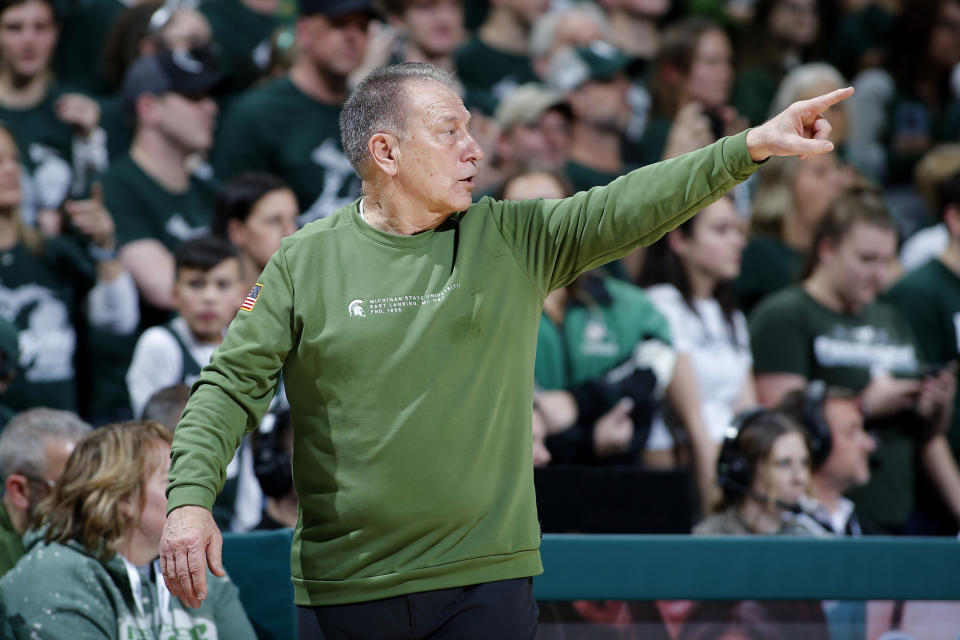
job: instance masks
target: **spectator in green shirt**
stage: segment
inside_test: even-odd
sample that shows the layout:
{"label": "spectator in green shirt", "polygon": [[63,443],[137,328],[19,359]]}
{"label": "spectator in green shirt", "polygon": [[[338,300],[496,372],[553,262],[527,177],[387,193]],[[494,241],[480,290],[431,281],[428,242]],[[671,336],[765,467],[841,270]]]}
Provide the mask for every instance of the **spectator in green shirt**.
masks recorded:
{"label": "spectator in green shirt", "polygon": [[78,442],[93,429],[72,412],[43,408],[34,408],[17,414],[7,425],[0,435],[0,475],[3,479],[3,493],[0,502],[0,577],[10,570],[25,552],[22,537],[35,520],[38,504],[48,496],[63,472],[68,458]]}
{"label": "spectator in green shirt", "polygon": [[814,240],[808,274],[802,282],[772,295],[755,308],[749,319],[758,397],[761,403],[773,407],[789,392],[816,378],[860,393],[868,429],[875,430],[881,439],[875,455],[881,463],[867,486],[850,492],[861,514],[891,532],[906,533],[914,506],[916,479],[915,462],[919,462],[955,513],[960,515],[960,475],[943,434],[949,425],[955,385],[954,373],[949,370],[925,373],[923,355],[903,315],[894,307],[876,298],[889,283],[896,246],[895,221],[876,193],[856,191],[837,199],[819,226]]}
{"label": "spectator in green shirt", "polygon": [[50,68],[58,36],[58,26],[53,0],[4,0],[0,5],[0,119],[16,139],[23,167],[29,179],[22,206],[28,224],[38,224],[49,234],[61,233],[65,224],[58,210],[68,195],[79,193],[90,174],[107,166],[106,135],[99,127],[100,107],[92,98],[68,90],[57,84]]}

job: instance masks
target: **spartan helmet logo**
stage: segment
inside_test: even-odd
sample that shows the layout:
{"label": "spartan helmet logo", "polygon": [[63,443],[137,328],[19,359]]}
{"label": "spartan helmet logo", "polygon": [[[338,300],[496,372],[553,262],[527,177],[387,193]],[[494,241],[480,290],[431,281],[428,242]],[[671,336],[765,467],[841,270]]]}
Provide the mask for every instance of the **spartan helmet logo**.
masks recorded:
{"label": "spartan helmet logo", "polygon": [[348,306],[348,310],[349,316],[354,317],[364,317],[365,315],[362,305],[363,301],[358,299],[350,302]]}

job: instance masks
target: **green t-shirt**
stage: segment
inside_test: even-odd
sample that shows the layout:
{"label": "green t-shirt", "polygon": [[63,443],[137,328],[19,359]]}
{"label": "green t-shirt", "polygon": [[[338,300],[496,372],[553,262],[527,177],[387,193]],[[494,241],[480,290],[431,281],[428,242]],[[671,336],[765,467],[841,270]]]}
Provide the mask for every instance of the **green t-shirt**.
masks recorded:
{"label": "green t-shirt", "polygon": [[628,358],[639,343],[652,337],[670,345],[671,339],[668,322],[650,301],[643,289],[610,277],[603,277],[603,285],[611,298],[607,303],[585,304],[575,303],[568,306],[561,326],[557,326],[545,313],[541,316],[537,342],[535,376],[538,386],[546,390],[569,389],[602,375]]}
{"label": "green t-shirt", "polygon": [[[896,376],[913,377],[918,376],[921,359],[909,326],[897,309],[883,302],[872,303],[856,314],[842,314],[824,307],[807,294],[799,284],[769,296],[752,311],[749,323],[755,374],[792,373],[801,375],[808,380],[818,379],[859,392],[879,373],[889,373]],[[914,494],[914,455],[921,428],[916,417],[907,412],[893,417],[868,421],[867,428],[876,431],[880,442],[874,457],[881,463],[873,471],[869,484],[850,493],[860,515],[884,527],[899,531],[905,524],[913,506]]]}
{"label": "green t-shirt", "polygon": [[54,87],[49,90],[43,100],[36,106],[26,109],[11,109],[0,106],[0,120],[12,134],[17,144],[22,166],[29,178],[28,189],[24,194],[24,208],[31,210],[38,209],[57,209],[69,193],[73,182],[72,152],[73,132],[72,127],[57,118],[54,109],[55,102],[66,92],[61,88]]}
{"label": "green t-shirt", "polygon": [[95,282],[95,273],[91,262],[71,245],[56,238],[46,238],[42,253],[37,254],[21,243],[6,251],[0,252],[0,313],[17,327],[21,369],[4,395],[4,402],[17,411],[37,406],[78,411],[75,375],[75,358],[77,343],[77,321],[82,299]]}
{"label": "green t-shirt", "polygon": [[733,289],[740,308],[747,314],[762,300],[768,295],[783,289],[798,282],[802,274],[805,257],[801,252],[796,251],[777,238],[764,234],[758,234],[750,238],[742,254],[740,274],[733,284]]}
{"label": "green t-shirt", "polygon": [[537,82],[538,78],[531,64],[529,57],[510,53],[495,49],[486,44],[478,37],[473,37],[454,53],[454,60],[457,73],[467,93],[466,101],[491,115],[501,100],[518,86],[528,82]]}
{"label": "green t-shirt", "polygon": [[238,0],[209,0],[201,4],[200,10],[207,18],[211,27],[214,40],[218,43],[220,50],[220,66],[226,81],[223,91],[233,93],[244,90],[258,80],[269,65],[270,47],[270,38],[275,29],[281,25],[281,20],[275,16],[258,13],[251,10]]}
{"label": "green t-shirt", "polygon": [[[899,309],[910,325],[924,360],[931,363],[943,363],[960,360],[960,279],[939,260],[934,259],[908,274],[887,292],[886,299]],[[951,425],[946,434],[955,458],[960,459],[960,393],[955,398]],[[943,504],[938,504],[938,493],[929,491],[918,491],[918,506],[950,519],[954,518]]]}
{"label": "green t-shirt", "polygon": [[5,506],[0,501],[0,578],[8,572],[26,552],[21,535],[15,530]]}
{"label": "green t-shirt", "polygon": [[499,202],[486,198],[435,228],[410,237],[379,232],[360,219],[356,202],[284,239],[239,314],[196,384],[173,441],[168,510],[188,503],[210,507],[224,481],[226,466],[245,432],[253,431],[269,405],[281,373],[291,409],[295,437],[293,465],[301,516],[294,537],[291,563],[297,605],[325,605],[374,600],[403,594],[534,575],[541,571],[531,452],[531,416],[536,338],[546,292],[568,284],[581,273],[661,237],[755,171],[742,135],[624,176],[609,185],[562,200]]}
{"label": "green t-shirt", "polygon": [[213,159],[217,177],[225,181],[244,171],[265,171],[280,177],[290,185],[297,197],[301,212],[298,222],[302,225],[327,215],[356,198],[360,192],[360,181],[342,152],[338,122],[341,106],[324,104],[306,96],[286,76],[247,94],[235,101],[226,116],[220,129]]}
{"label": "green t-shirt", "polygon": [[104,44],[116,18],[124,11],[126,5],[119,0],[60,0],[58,10],[60,29],[54,63],[58,81],[87,93],[102,95],[109,91],[109,84],[101,69],[101,58]]}
{"label": "green t-shirt", "polygon": [[146,174],[128,155],[112,165],[96,179],[102,184],[105,205],[114,218],[118,243],[122,245],[136,240],[149,239],[159,240],[168,250],[173,251],[183,242],[207,234],[214,208],[216,196],[216,185],[214,180],[191,176],[189,189],[183,193],[171,193]]}

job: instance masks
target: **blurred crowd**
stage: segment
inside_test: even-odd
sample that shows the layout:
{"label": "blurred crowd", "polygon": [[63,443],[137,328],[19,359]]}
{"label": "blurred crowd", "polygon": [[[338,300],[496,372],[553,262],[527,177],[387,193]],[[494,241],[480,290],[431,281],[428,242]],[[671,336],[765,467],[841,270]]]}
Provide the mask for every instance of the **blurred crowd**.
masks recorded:
{"label": "blurred crowd", "polygon": [[[0,425],[0,471],[4,479],[0,572],[9,570],[31,546],[59,544],[96,560],[115,585],[157,584],[151,536],[159,534],[151,477],[163,475],[162,456],[193,383],[242,305],[256,305],[259,273],[287,235],[359,197],[361,184],[342,151],[337,117],[351,87],[377,66],[422,61],[455,72],[486,158],[479,166],[475,198],[560,198],[610,182],[629,170],[681,155],[753,126],[792,103],[850,85],[856,95],[826,112],[836,152],[810,159],[771,158],[753,178],[656,243],[548,295],[537,345],[532,464],[609,466],[685,471],[693,479],[697,533],[852,535],[871,533],[956,535],[960,526],[960,432],[956,379],[960,337],[960,0],[298,0],[143,0],[0,0]],[[281,389],[268,416],[230,464],[215,515],[221,527],[238,531],[295,525],[298,507],[290,476],[290,420]],[[221,637],[244,638],[228,581],[222,584]],[[124,458],[128,484],[106,498],[96,492],[116,455]],[[48,570],[26,564],[0,583],[0,594],[36,588],[22,573]],[[106,502],[139,493],[137,508],[118,514]],[[128,611],[132,630],[149,614]]]}

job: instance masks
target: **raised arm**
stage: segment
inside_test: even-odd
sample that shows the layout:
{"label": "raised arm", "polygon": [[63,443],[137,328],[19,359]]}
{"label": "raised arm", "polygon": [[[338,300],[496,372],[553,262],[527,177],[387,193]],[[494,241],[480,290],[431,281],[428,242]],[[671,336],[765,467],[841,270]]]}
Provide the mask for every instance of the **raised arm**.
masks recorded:
{"label": "raised arm", "polygon": [[851,86],[807,100],[795,102],[780,113],[760,126],[749,130],[746,139],[747,148],[751,158],[756,162],[760,162],[772,156],[798,156],[806,158],[832,151],[835,145],[828,139],[832,129],[829,123],[821,114],[833,105],[853,95],[854,90]]}
{"label": "raised arm", "polygon": [[249,295],[231,325],[227,335],[196,383],[175,434],[171,452],[170,483],[167,488],[168,514],[160,545],[161,567],[168,589],[187,606],[198,607],[207,594],[206,567],[222,576],[221,556],[222,538],[214,522],[210,509],[225,480],[226,468],[244,434],[255,429],[274,396],[283,363],[298,339],[293,310],[293,290],[286,264],[284,249],[280,248],[267,265],[254,292]]}

